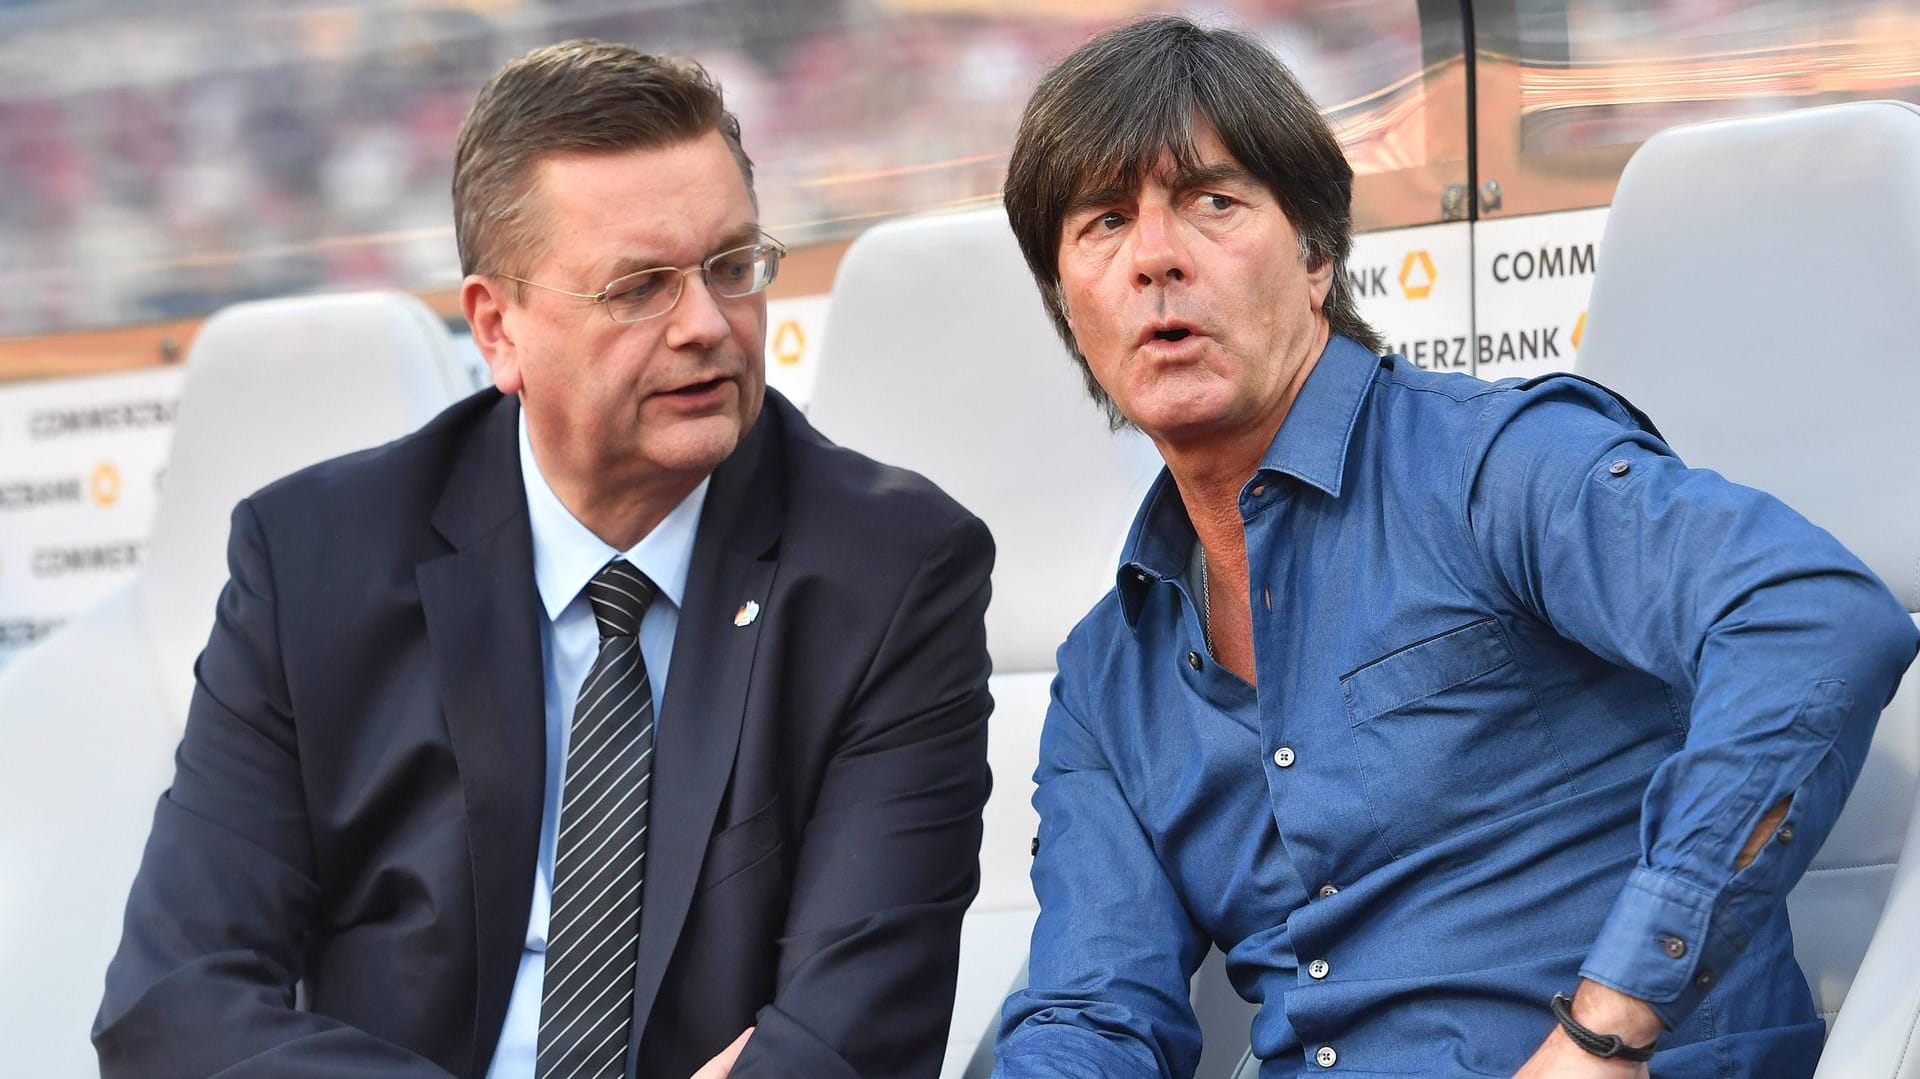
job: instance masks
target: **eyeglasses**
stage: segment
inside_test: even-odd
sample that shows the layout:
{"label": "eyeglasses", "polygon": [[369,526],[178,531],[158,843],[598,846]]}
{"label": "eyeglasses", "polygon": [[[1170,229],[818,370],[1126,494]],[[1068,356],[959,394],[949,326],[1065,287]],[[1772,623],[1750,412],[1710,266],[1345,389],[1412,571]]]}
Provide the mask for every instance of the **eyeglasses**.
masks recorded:
{"label": "eyeglasses", "polygon": [[716,253],[694,267],[659,267],[628,274],[609,282],[600,292],[591,294],[576,292],[502,273],[497,276],[537,288],[602,304],[610,317],[617,323],[632,323],[659,317],[673,309],[681,295],[687,274],[700,272],[714,295],[720,298],[740,298],[763,291],[775,280],[780,259],[787,253],[784,244],[764,235],[760,242]]}

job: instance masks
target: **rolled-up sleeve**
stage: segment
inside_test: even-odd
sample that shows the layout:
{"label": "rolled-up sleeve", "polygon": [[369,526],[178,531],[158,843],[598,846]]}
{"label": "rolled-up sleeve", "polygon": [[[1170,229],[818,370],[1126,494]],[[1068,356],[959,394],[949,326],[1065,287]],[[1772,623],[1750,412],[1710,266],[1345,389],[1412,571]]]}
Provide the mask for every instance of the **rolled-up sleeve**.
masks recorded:
{"label": "rolled-up sleeve", "polygon": [[[1771,496],[1682,463],[1636,412],[1593,384],[1562,376],[1490,396],[1479,444],[1465,459],[1464,487],[1474,540],[1489,572],[1530,612],[1601,658],[1660,677],[1689,706],[1683,747],[1654,770],[1642,806],[1642,855],[1583,964],[1581,975],[1647,1001],[1670,1028],[1680,1023],[1791,890],[1830,831],[1864,762],[1875,724],[1920,644],[1912,621],[1881,581],[1835,539]],[[1745,869],[1737,865],[1741,850],[1769,809],[1785,802],[1786,819]]]}
{"label": "rolled-up sleeve", "polygon": [[1076,642],[1063,645],[1042,737],[1034,800],[1041,822],[1032,876],[1041,909],[1033,935],[1028,987],[1011,995],[1004,1008],[996,1054],[995,1076],[1094,1079],[1191,1074],[1198,1061],[1201,1039],[1187,990],[1207,946],[1164,870],[1099,745],[1078,716],[1072,688]]}

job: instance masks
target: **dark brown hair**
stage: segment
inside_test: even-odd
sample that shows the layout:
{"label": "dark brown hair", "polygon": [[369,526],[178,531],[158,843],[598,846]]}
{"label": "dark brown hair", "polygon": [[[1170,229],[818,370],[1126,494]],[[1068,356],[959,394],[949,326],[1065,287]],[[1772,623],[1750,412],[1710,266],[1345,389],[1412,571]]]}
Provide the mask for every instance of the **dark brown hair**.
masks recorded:
{"label": "dark brown hair", "polygon": [[1058,254],[1062,221],[1075,196],[1092,189],[1135,190],[1164,153],[1180,172],[1196,169],[1195,122],[1209,124],[1229,153],[1272,192],[1298,235],[1308,266],[1333,262],[1332,285],[1323,305],[1333,330],[1379,352],[1385,344],[1357,311],[1344,271],[1351,248],[1352,169],[1317,107],[1283,65],[1257,39],[1238,31],[1204,28],[1183,17],[1148,18],[1105,32],[1073,52],[1044,77],[1024,111],[1012,153],[1003,196],[1010,223],[1058,333],[1081,368],[1090,392],[1118,427],[1125,423],[1088,368],[1068,325],[1059,290]]}
{"label": "dark brown hair", "polygon": [[699,64],[683,59],[650,55],[624,45],[591,40],[576,40],[536,49],[508,63],[482,88],[458,135],[452,188],[456,239],[463,273],[521,273],[538,254],[538,211],[531,186],[538,161],[553,153],[645,149],[670,145],[716,131],[723,135],[752,193],[752,163],[741,146],[738,119],[725,108],[720,87]]}

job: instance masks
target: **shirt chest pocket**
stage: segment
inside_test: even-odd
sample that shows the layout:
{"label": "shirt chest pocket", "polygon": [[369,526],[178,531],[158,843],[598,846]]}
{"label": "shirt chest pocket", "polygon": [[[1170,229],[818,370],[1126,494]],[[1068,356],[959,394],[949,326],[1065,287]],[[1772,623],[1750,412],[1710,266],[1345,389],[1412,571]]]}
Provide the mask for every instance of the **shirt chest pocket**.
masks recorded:
{"label": "shirt chest pocket", "polygon": [[1341,684],[1357,761],[1370,811],[1390,851],[1397,857],[1454,834],[1572,794],[1571,776],[1499,623],[1488,617],[1393,651],[1343,676]]}

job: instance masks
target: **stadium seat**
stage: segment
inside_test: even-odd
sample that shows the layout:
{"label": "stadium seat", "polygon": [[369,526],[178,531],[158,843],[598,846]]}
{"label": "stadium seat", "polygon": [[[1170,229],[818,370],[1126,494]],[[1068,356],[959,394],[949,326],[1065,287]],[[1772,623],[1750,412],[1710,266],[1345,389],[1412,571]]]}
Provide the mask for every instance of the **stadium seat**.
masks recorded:
{"label": "stadium seat", "polygon": [[216,597],[226,579],[225,553],[229,513],[240,497],[301,466],[400,436],[440,411],[465,384],[447,327],[419,301],[401,294],[369,293],[257,302],[226,309],[205,323],[189,354],[170,458],[144,564],[133,581],[0,670],[0,968],[0,1071],[40,1079],[71,1079],[99,1074],[88,1034],[104,985],[104,970],[120,938],[123,909],[158,797],[167,784],[193,686],[193,664],[211,629]]}
{"label": "stadium seat", "polygon": [[841,444],[930,477],[987,523],[998,544],[986,633],[994,667],[990,751],[995,786],[985,812],[981,889],[963,928],[960,981],[944,1076],[958,1076],[997,1017],[1000,1003],[1022,968],[1037,907],[1029,879],[1030,845],[1038,824],[1030,802],[1039,735],[1058,647],[1074,624],[1111,585],[1131,515],[1161,463],[1150,443],[1134,432],[1112,434],[1051,327],[1001,210],[900,220],[871,229],[855,242],[841,262],[826,325],[809,418]]}
{"label": "stadium seat", "polygon": [[[1920,436],[1911,411],[1920,391],[1920,145],[1920,109],[1900,102],[1865,102],[1671,129],[1649,140],[1632,158],[1620,182],[1603,240],[1578,369],[1643,407],[1684,460],[1777,495],[1844,542],[1893,588],[1911,613],[1920,609],[1920,502],[1913,477]],[[1798,957],[1831,1032],[1818,1074],[1825,1079],[1920,1077],[1920,981],[1913,964],[1920,947],[1920,828],[1913,827],[1920,756],[1920,675],[1911,672],[1881,722],[1862,776],[1841,819],[1789,901]]]}

